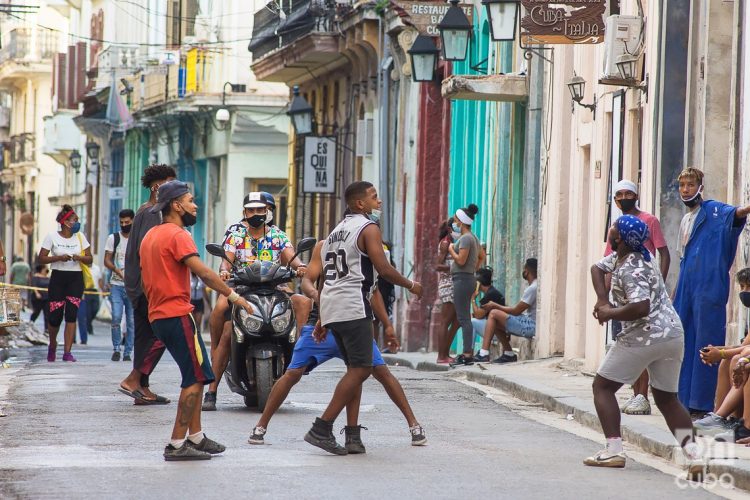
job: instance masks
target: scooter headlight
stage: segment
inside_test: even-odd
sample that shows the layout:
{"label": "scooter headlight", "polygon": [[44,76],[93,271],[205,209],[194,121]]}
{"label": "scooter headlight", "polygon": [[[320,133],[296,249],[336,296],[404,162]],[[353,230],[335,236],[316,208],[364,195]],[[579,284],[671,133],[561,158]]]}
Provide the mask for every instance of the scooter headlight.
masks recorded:
{"label": "scooter headlight", "polygon": [[255,333],[259,332],[262,327],[263,323],[263,319],[253,314],[249,314],[245,309],[241,308],[237,308],[239,312],[239,319],[246,330],[250,333]]}
{"label": "scooter headlight", "polygon": [[281,312],[277,312],[277,309],[282,309],[278,305],[274,307],[274,311],[275,315],[272,316],[271,323],[273,328],[276,333],[283,333],[288,327],[290,323],[292,315],[292,311],[291,308],[287,308]]}

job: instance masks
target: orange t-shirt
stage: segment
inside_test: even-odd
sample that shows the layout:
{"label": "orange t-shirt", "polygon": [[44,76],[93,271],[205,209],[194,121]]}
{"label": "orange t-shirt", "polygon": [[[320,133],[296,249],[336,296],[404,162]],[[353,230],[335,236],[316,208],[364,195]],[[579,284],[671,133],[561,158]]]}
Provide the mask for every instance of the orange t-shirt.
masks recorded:
{"label": "orange t-shirt", "polygon": [[149,305],[148,317],[150,322],[154,320],[184,316],[192,312],[190,281],[190,269],[183,263],[186,258],[199,255],[195,244],[190,234],[184,229],[173,223],[163,223],[149,230],[143,239],[139,251],[143,286]]}

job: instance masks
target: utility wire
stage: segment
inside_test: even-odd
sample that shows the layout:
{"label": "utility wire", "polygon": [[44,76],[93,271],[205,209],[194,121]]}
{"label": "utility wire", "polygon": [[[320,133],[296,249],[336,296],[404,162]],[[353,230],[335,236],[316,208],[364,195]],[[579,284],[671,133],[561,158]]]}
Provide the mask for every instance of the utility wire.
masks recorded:
{"label": "utility wire", "polygon": [[[136,6],[142,9],[148,13],[169,19],[174,19],[192,21],[199,19],[199,16],[180,16],[170,15],[155,11],[152,9],[137,2],[129,0],[116,0],[116,3],[124,3]],[[216,18],[247,15],[248,14],[252,15],[256,12],[248,11],[243,12],[235,12],[219,15],[211,16],[212,18]]]}
{"label": "utility wire", "polygon": [[[109,40],[100,39],[69,33],[37,23],[31,22],[36,27],[63,34],[63,35],[83,40],[117,46],[129,46],[152,47],[159,47],[168,48],[173,46],[163,43],[133,43],[117,42]],[[211,42],[202,42],[198,45],[219,45],[253,40],[251,38],[241,38],[237,39]],[[28,23],[26,19],[8,12],[7,15]]]}

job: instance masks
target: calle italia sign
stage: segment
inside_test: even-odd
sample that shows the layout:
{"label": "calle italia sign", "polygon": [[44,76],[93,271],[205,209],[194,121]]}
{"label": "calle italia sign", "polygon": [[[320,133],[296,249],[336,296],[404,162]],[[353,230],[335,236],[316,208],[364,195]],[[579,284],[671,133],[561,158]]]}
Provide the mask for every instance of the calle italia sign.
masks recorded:
{"label": "calle italia sign", "polygon": [[551,44],[596,44],[604,41],[605,19],[607,12],[608,0],[521,0],[524,11],[521,21],[521,35],[523,43],[528,45]]}

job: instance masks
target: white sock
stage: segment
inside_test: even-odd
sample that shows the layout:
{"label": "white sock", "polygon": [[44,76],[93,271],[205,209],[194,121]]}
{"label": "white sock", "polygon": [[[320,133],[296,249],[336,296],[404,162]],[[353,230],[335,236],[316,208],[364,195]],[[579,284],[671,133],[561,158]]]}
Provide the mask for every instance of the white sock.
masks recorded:
{"label": "white sock", "polygon": [[482,349],[481,348],[479,352],[480,356],[484,356],[488,355],[490,351],[488,350]]}
{"label": "white sock", "polygon": [[616,454],[622,453],[623,449],[622,438],[618,437],[619,438],[607,438],[606,448],[609,453]]}
{"label": "white sock", "polygon": [[508,356],[515,356],[515,355],[514,351],[510,350],[511,351],[504,351],[504,354]]}
{"label": "white sock", "polygon": [[197,431],[199,432],[187,436],[187,440],[188,438],[192,443],[197,444],[198,444],[203,440],[205,436],[203,432],[204,431]]}
{"label": "white sock", "polygon": [[185,439],[172,439],[171,438],[170,443],[174,448],[181,448],[185,442]]}
{"label": "white sock", "polygon": [[697,443],[693,442],[688,442],[683,448],[684,451],[687,457],[692,460],[699,458],[699,448]]}

